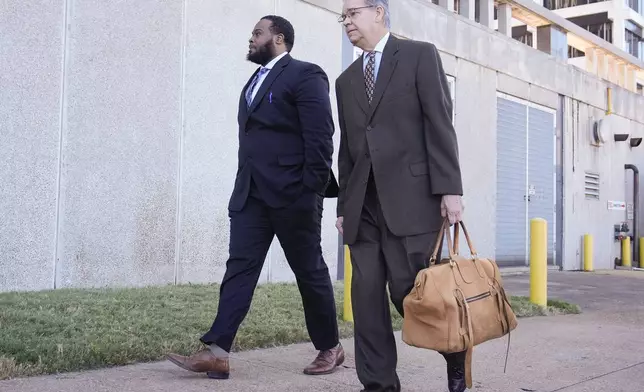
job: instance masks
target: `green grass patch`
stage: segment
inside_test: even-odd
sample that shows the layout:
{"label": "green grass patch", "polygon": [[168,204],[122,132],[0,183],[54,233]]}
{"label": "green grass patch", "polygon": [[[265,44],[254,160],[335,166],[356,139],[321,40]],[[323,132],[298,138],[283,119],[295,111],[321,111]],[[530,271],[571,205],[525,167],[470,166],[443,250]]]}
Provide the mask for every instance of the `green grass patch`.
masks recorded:
{"label": "green grass patch", "polygon": [[528,297],[511,297],[510,300],[512,307],[518,318],[519,317],[548,316],[554,315],[573,314],[578,314],[582,312],[578,305],[559,300],[548,300],[546,308],[532,303],[531,303]]}
{"label": "green grass patch", "polygon": [[[0,293],[0,380],[17,377],[73,371],[159,360],[168,352],[188,354],[201,347],[198,339],[210,326],[216,313],[220,285],[188,285],[122,289],[60,290],[23,293]],[[251,309],[238,334],[234,346],[235,351],[276,346],[309,341],[299,292],[294,284],[268,284],[257,287]],[[548,308],[541,308],[520,297],[511,297],[511,303],[519,317],[580,312],[578,306],[558,301],[550,301]],[[343,287],[340,283],[335,290],[341,338],[352,336],[352,324],[343,321]],[[395,330],[401,328],[402,320],[392,306],[392,317]]]}

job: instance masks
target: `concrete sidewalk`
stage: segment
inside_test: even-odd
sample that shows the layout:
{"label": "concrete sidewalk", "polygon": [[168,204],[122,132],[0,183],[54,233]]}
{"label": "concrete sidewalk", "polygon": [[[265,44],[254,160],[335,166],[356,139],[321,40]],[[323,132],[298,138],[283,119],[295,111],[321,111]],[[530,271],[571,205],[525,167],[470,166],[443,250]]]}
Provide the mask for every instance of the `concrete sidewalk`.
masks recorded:
{"label": "concrete sidewalk", "polygon": [[[599,274],[553,273],[550,277],[550,296],[571,300],[576,296],[585,313],[581,315],[520,319],[518,329],[512,333],[507,373],[503,373],[507,339],[489,342],[475,348],[473,371],[475,390],[490,392],[556,392],[603,392],[640,391],[643,378],[636,373],[644,370],[644,335],[641,331],[644,320],[644,281],[630,276],[603,276]],[[215,381],[183,370],[167,362],[144,364],[87,372],[4,381],[0,383],[0,392],[39,392],[60,391],[79,392],[182,391],[317,391],[334,392],[359,391],[361,387],[353,368],[353,341],[347,339],[344,344],[348,357],[343,368],[328,376],[313,377],[302,375],[302,368],[316,355],[311,345],[307,344],[233,354],[231,379],[223,381]],[[444,361],[438,354],[409,347],[401,342],[399,346],[399,373],[404,391],[447,391]],[[526,288],[527,275],[504,278],[506,286],[512,294],[521,294]]]}

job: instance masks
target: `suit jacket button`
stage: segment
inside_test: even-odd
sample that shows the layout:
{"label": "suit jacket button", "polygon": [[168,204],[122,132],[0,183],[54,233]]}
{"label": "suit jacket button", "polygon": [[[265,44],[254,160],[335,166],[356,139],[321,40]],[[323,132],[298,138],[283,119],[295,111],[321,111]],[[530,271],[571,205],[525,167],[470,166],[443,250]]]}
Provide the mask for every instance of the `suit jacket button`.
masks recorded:
{"label": "suit jacket button", "polygon": [[372,129],[372,128],[369,124],[366,129],[368,130],[366,131],[371,131]]}

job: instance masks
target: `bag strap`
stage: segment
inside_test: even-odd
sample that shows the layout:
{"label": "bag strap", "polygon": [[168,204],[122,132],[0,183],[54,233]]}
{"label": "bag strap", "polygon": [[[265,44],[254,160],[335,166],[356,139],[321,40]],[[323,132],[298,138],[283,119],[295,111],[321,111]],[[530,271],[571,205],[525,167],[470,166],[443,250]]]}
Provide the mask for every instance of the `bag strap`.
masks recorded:
{"label": "bag strap", "polygon": [[[466,387],[471,390],[472,387],[472,378],[471,369],[473,349],[473,342],[474,342],[472,321],[469,304],[466,299],[464,294],[461,289],[457,289],[460,295],[459,299],[462,303],[461,307],[463,308],[467,322],[468,345],[466,350],[465,363],[465,377]],[[499,311],[500,311],[504,320],[501,320],[502,329],[508,334],[508,342],[505,361],[504,372],[506,373],[510,347],[511,332],[508,312],[506,307],[501,305]],[[507,303],[508,307],[510,304],[504,289],[499,284],[500,290],[498,294],[499,302],[503,305]]]}
{"label": "bag strap", "polygon": [[[510,348],[511,341],[511,337],[510,322],[509,317],[506,306],[502,306],[503,316],[504,316],[508,335],[508,341],[504,369],[504,373],[506,372]],[[500,294],[503,300],[503,305],[508,304],[506,305],[512,307],[508,299],[505,291],[502,285],[499,284],[500,290]]]}
{"label": "bag strap", "polygon": [[446,217],[443,221],[432,251],[429,262],[429,266],[436,264],[438,251],[446,234],[447,235],[448,243],[448,252],[451,259],[453,259],[455,255],[450,233],[449,232],[449,225],[448,220]]}
{"label": "bag strap", "polygon": [[462,290],[460,289],[456,289],[460,295],[459,299],[462,303],[461,307],[463,308],[465,313],[465,317],[467,321],[467,330],[468,340],[465,359],[465,379],[467,389],[472,389],[472,378],[471,369],[473,346],[474,339],[473,335],[473,331],[472,320],[470,312],[470,307]]}
{"label": "bag strap", "polygon": [[511,333],[509,316],[506,305],[512,307],[507,297],[507,295],[502,285],[495,278],[494,280],[497,284],[499,288],[499,293],[497,294],[499,311],[501,312],[501,319],[500,319],[503,330],[503,332],[508,334],[508,341],[507,345],[505,362],[504,367],[504,373],[506,373],[511,341]]}
{"label": "bag strap", "polygon": [[459,254],[459,245],[460,231],[459,226],[462,228],[468,247],[473,258],[479,257],[476,251],[463,221],[459,221],[454,228],[454,238],[452,243],[452,240],[450,230],[450,225],[447,216],[443,221],[433,248],[429,262],[429,266],[436,264],[437,260],[438,252],[444,238],[447,237],[447,241],[448,253],[451,259],[452,259]]}
{"label": "bag strap", "polygon": [[477,258],[478,256],[477,252],[475,249],[468,232],[463,221],[459,221],[455,226],[454,231],[454,251],[457,255],[459,252],[459,226],[462,227],[463,231],[468,247],[473,258]]}

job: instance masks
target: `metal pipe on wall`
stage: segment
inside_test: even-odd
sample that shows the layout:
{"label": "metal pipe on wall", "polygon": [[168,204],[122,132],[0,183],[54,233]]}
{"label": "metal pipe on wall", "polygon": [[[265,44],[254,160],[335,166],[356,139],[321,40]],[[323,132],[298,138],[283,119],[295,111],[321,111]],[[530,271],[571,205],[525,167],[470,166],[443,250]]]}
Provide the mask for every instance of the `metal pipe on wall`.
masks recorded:
{"label": "metal pipe on wall", "polygon": [[639,191],[639,170],[635,165],[631,164],[625,164],[624,169],[629,171],[629,169],[633,171],[633,237],[633,257],[638,259],[637,261],[640,263],[640,268],[642,265],[642,260],[639,260],[639,251],[638,253],[639,244],[638,229]]}

